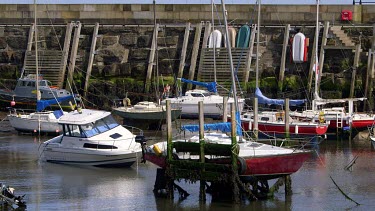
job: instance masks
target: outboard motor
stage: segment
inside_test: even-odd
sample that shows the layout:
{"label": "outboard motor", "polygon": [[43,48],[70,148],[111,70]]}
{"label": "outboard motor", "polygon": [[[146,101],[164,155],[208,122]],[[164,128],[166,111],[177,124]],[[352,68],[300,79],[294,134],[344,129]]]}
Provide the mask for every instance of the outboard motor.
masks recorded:
{"label": "outboard motor", "polygon": [[135,138],[135,142],[139,143],[140,145],[141,143],[142,153],[142,158],[141,163],[146,163],[145,155],[145,151],[146,143],[147,141],[143,135],[137,135]]}

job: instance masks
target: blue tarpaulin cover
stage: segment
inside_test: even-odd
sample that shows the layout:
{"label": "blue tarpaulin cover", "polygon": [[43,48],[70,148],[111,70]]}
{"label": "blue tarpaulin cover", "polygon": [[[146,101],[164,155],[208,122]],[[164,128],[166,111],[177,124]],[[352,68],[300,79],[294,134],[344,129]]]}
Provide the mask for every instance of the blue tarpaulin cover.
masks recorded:
{"label": "blue tarpaulin cover", "polygon": [[215,82],[202,82],[190,80],[182,78],[181,77],[181,81],[186,83],[190,83],[196,85],[204,87],[209,91],[212,92],[217,93],[217,83]]}
{"label": "blue tarpaulin cover", "polygon": [[[283,105],[285,104],[284,99],[271,99],[263,95],[259,88],[257,86],[255,93],[255,95],[258,99],[258,103],[261,104],[266,104]],[[289,100],[289,102],[291,106],[295,106],[300,105],[306,102],[306,99],[303,99],[299,100]]]}
{"label": "blue tarpaulin cover", "polygon": [[45,109],[47,106],[57,104],[57,102],[62,103],[60,102],[66,101],[72,99],[73,101],[73,96],[71,95],[69,96],[63,97],[55,99],[45,100],[38,100],[37,103],[37,111],[41,111]]}

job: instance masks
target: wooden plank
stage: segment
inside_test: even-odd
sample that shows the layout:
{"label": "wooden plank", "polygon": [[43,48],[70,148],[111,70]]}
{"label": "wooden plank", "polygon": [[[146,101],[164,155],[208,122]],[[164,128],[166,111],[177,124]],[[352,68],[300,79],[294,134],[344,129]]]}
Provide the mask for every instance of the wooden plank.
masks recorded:
{"label": "wooden plank", "polygon": [[89,83],[89,80],[91,76],[92,67],[95,54],[96,45],[97,37],[98,37],[99,23],[95,23],[94,29],[93,32],[91,45],[90,49],[90,53],[88,63],[86,74],[85,82],[84,87],[84,96],[87,96],[87,92]]}
{"label": "wooden plank", "polygon": [[356,72],[358,68],[359,62],[359,58],[361,50],[361,46],[362,45],[358,44],[357,43],[356,48],[354,59],[353,69],[352,73],[352,77],[351,84],[350,93],[349,97],[352,98],[353,98],[354,94],[354,90],[356,78]]}
{"label": "wooden plank", "polygon": [[178,73],[177,77],[180,78],[182,78],[183,74],[183,71],[185,66],[186,54],[189,37],[191,24],[190,22],[186,24],[186,26],[184,36],[183,44],[181,52],[181,56],[180,61]]}
{"label": "wooden plank", "polygon": [[76,58],[78,47],[81,30],[82,24],[79,22],[75,23],[77,24],[74,33],[73,41],[72,45],[70,59],[70,63],[68,66],[68,71],[66,87],[67,90],[71,90],[70,82],[71,84],[73,80],[73,75],[75,66]]}
{"label": "wooden plank", "polygon": [[333,50],[352,50],[356,48],[355,46],[336,46],[326,45],[325,47],[324,45],[324,50],[332,49]]}
{"label": "wooden plank", "polygon": [[[195,71],[197,60],[199,48],[200,41],[203,24],[202,22],[200,23],[198,23],[195,28],[195,34],[193,46],[190,66],[188,79],[191,80],[195,79],[194,78]],[[192,84],[188,84],[188,89],[190,89],[192,88]]]}
{"label": "wooden plank", "polygon": [[290,24],[287,24],[285,27],[284,38],[282,52],[281,62],[280,69],[278,87],[279,85],[279,90],[282,91],[283,82],[284,78],[285,68],[286,59],[287,47],[289,39],[289,34]]}
{"label": "wooden plank", "polygon": [[150,88],[151,84],[151,80],[154,63],[155,60],[156,46],[159,28],[159,24],[156,24],[156,27],[154,27],[153,37],[151,46],[149,59],[148,64],[146,79],[145,88],[145,93],[149,93]]}
{"label": "wooden plank", "polygon": [[243,82],[245,82],[245,83],[249,81],[250,69],[252,61],[252,57],[254,46],[255,38],[256,28],[256,24],[252,29],[250,39],[250,44],[249,49],[247,53],[246,60],[245,72]]}
{"label": "wooden plank", "polygon": [[[314,70],[314,66],[316,58],[315,55],[317,55],[316,50],[317,52],[316,45],[317,41],[318,43],[318,38],[319,37],[315,36],[314,37],[312,52],[310,62],[309,72],[308,79],[308,93],[311,93],[312,82]],[[317,89],[317,87],[314,87],[314,89]]]}
{"label": "wooden plank", "polygon": [[64,82],[66,69],[69,52],[70,45],[71,41],[71,37],[73,26],[73,22],[69,22],[71,23],[67,23],[66,29],[64,42],[63,51],[60,61],[60,70],[59,83],[56,85],[60,88],[62,88]]}
{"label": "wooden plank", "polygon": [[[327,42],[327,38],[329,26],[329,22],[327,20],[324,24],[324,28],[323,35],[321,43],[321,47],[319,57],[319,67],[320,67],[319,71],[318,87],[320,87],[320,83],[323,70],[323,66],[324,62],[325,51],[324,47],[325,47]],[[317,87],[317,91],[319,94],[319,90]]]}
{"label": "wooden plank", "polygon": [[201,51],[198,69],[197,78],[198,81],[202,81],[201,78],[201,69],[204,62],[205,61],[204,52],[207,47],[208,39],[211,32],[211,23],[207,22],[205,25],[204,37],[203,38],[201,49]]}

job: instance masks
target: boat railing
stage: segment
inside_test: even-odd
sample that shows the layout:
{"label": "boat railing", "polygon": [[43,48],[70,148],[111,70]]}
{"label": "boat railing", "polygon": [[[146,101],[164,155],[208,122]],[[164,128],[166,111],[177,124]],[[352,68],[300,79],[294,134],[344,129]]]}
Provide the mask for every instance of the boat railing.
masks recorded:
{"label": "boat railing", "polygon": [[29,114],[35,112],[35,110],[31,109],[25,109],[19,108],[7,107],[7,110],[8,108],[10,114]]}
{"label": "boat railing", "polygon": [[144,135],[144,131],[141,129],[140,128],[128,125],[122,125],[123,127],[129,130],[132,134],[137,135]]}

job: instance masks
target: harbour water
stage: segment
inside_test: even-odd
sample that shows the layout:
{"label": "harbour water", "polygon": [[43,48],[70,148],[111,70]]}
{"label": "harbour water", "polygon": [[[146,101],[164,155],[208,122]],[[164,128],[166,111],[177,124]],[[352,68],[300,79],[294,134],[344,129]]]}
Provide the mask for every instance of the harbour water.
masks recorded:
{"label": "harbour water", "polygon": [[[138,163],[129,168],[104,168],[73,166],[40,162],[39,158],[38,149],[40,143],[51,137],[45,136],[39,138],[7,131],[3,126],[0,135],[0,181],[15,188],[17,195],[26,195],[27,210],[246,210],[375,210],[375,187],[373,183],[375,179],[375,152],[372,148],[369,140],[362,133],[363,137],[352,140],[325,140],[316,147],[312,155],[299,171],[292,175],[292,195],[286,197],[283,185],[271,200],[246,202],[238,204],[212,202],[209,193],[205,203],[199,204],[199,183],[195,184],[186,183],[182,181],[178,184],[191,194],[185,200],[180,200],[177,191],[174,200],[156,197],[153,192],[157,166],[150,163]],[[345,194],[362,205],[357,205],[345,197],[338,189],[331,179],[331,176]],[[344,168],[357,156],[357,160],[350,169]]]}

